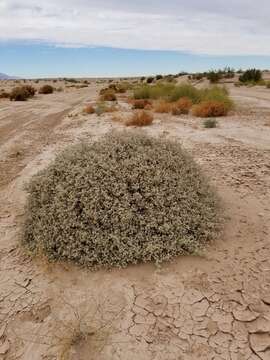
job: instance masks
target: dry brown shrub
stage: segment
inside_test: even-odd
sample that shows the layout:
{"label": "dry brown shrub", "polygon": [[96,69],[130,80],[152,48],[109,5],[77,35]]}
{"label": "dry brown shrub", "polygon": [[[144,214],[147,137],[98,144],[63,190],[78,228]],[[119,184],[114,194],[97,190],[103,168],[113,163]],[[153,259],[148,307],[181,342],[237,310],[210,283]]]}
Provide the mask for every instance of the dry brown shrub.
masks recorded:
{"label": "dry brown shrub", "polygon": [[225,105],[221,102],[217,101],[204,101],[193,107],[192,112],[194,116],[199,117],[205,118],[208,117],[215,117],[226,116],[228,112],[228,110]]}
{"label": "dry brown shrub", "polygon": [[153,122],[153,116],[151,113],[144,111],[138,111],[134,113],[130,119],[126,121],[125,125],[128,126],[148,126],[152,124]]}
{"label": "dry brown shrub", "polygon": [[116,92],[112,89],[107,89],[107,90],[102,93],[101,92],[100,99],[102,101],[116,101],[117,99],[115,93]]}
{"label": "dry brown shrub", "polygon": [[154,105],[154,111],[158,113],[170,113],[172,109],[172,104],[164,100],[161,100],[157,101]]}
{"label": "dry brown shrub", "polygon": [[54,88],[50,85],[47,84],[43,86],[39,89],[39,94],[52,94],[54,92]]}
{"label": "dry brown shrub", "polygon": [[105,108],[105,112],[108,113],[110,113],[118,111],[118,109],[116,105],[109,105],[111,106],[106,106]]}
{"label": "dry brown shrub", "polygon": [[147,105],[148,106],[150,105],[151,107],[151,102],[149,100],[143,99],[138,99],[136,100],[137,99],[133,100],[133,109],[145,109]]}
{"label": "dry brown shrub", "polygon": [[184,97],[182,98],[181,98],[176,102],[173,104],[172,109],[172,113],[173,115],[177,115],[188,114],[192,106],[192,102],[189,98],[185,97]]}
{"label": "dry brown shrub", "polygon": [[10,97],[10,93],[6,92],[7,91],[4,91],[0,92],[0,99],[8,99]]}
{"label": "dry brown shrub", "polygon": [[95,109],[92,105],[88,105],[84,108],[83,112],[86,114],[93,114],[95,113]]}

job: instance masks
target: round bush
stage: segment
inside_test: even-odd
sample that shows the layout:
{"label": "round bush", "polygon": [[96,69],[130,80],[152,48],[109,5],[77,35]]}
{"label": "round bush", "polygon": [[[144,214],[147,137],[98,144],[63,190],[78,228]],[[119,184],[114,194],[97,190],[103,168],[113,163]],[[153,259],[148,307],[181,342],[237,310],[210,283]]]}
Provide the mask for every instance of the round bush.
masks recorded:
{"label": "round bush", "polygon": [[43,85],[39,90],[39,94],[52,94],[54,92],[54,88],[50,85]]}
{"label": "round bush", "polygon": [[29,197],[23,242],[31,251],[44,252],[52,260],[66,260],[90,267],[124,267],[132,263],[151,261],[159,263],[181,254],[192,253],[214,237],[217,231],[219,222],[217,197],[191,157],[184,152],[178,143],[148,137],[136,132],[132,134],[125,132],[119,134],[111,134],[92,144],[81,144],[68,149],[62,154],[46,169],[34,177],[29,186]]}

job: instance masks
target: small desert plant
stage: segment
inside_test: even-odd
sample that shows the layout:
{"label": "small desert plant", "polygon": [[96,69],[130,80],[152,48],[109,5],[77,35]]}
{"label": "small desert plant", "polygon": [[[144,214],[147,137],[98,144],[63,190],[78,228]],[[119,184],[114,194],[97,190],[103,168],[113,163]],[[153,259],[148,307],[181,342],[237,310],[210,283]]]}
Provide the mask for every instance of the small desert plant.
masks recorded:
{"label": "small desert plant", "polygon": [[172,105],[172,113],[173,115],[177,115],[188,114],[192,106],[192,102],[189,98],[185,97],[181,98],[176,102]]}
{"label": "small desert plant", "polygon": [[83,109],[83,113],[88,114],[93,114],[95,113],[95,109],[92,105],[88,105]]}
{"label": "small desert plant", "polygon": [[260,82],[262,79],[262,73],[260,70],[256,69],[248,69],[239,77],[239,81],[243,83],[247,83],[251,82],[256,83]]}
{"label": "small desert plant", "polygon": [[164,100],[157,100],[159,101],[155,102],[154,107],[154,111],[158,113],[170,113],[172,109],[172,104]]}
{"label": "small desert plant", "polygon": [[39,94],[52,94],[54,92],[54,88],[50,85],[43,85],[39,90]]}
{"label": "small desert plant", "polygon": [[270,89],[270,82],[269,80],[266,84],[266,88]]}
{"label": "small desert plant", "polygon": [[146,81],[149,85],[150,84],[154,82],[155,78],[153,77],[148,77]]}
{"label": "small desert plant", "polygon": [[204,124],[204,127],[207,128],[216,128],[217,124],[217,120],[215,119],[206,119],[203,124]]}
{"label": "small desert plant", "polygon": [[24,87],[27,92],[29,93],[29,97],[34,97],[34,96],[36,92],[36,90],[33,86],[29,85],[25,85]]}
{"label": "small desert plant", "polygon": [[153,261],[158,263],[182,254],[192,253],[202,247],[216,235],[219,223],[218,199],[197,165],[178,143],[162,139],[157,139],[134,132],[123,132],[119,134],[110,134],[99,140],[90,144],[81,144],[70,148],[62,154],[47,168],[34,177],[28,187],[29,194],[24,228],[23,243],[32,252],[44,253],[52,260],[66,260],[89,267],[123,267],[141,262]]}
{"label": "small desert plant", "polygon": [[222,74],[220,72],[216,71],[211,71],[207,74],[207,78],[211,83],[215,84],[213,83],[218,83],[222,78]]}
{"label": "small desert plant", "polygon": [[221,102],[215,101],[204,101],[194,106],[192,110],[193,115],[197,117],[202,117],[202,118],[226,116],[228,112],[225,105]]}
{"label": "small desert plant", "polygon": [[10,96],[10,100],[13,101],[25,101],[31,97],[34,95],[32,95],[33,91],[29,91],[29,86],[18,86],[20,87],[16,87],[11,91]]}
{"label": "small desert plant", "polygon": [[0,92],[0,99],[6,99],[10,98],[10,93],[6,92],[7,91],[4,91]]}
{"label": "small desert plant", "polygon": [[107,90],[102,93],[101,92],[100,99],[102,101],[116,101],[117,99],[115,94],[115,90],[111,89],[105,89]]}
{"label": "small desert plant", "polygon": [[110,106],[108,105],[104,102],[98,102],[95,108],[95,113],[99,116],[100,116],[105,113],[117,112],[116,111],[118,110],[116,106],[112,105]]}
{"label": "small desert plant", "polygon": [[136,100],[136,99],[132,102],[133,106],[133,109],[146,109],[144,108],[150,105],[151,107],[151,101],[144,99],[140,99]]}
{"label": "small desert plant", "polygon": [[128,126],[139,126],[137,127],[147,126],[151,125],[153,122],[153,116],[152,114],[145,111],[136,111],[131,117],[131,118],[126,121],[125,125]]}

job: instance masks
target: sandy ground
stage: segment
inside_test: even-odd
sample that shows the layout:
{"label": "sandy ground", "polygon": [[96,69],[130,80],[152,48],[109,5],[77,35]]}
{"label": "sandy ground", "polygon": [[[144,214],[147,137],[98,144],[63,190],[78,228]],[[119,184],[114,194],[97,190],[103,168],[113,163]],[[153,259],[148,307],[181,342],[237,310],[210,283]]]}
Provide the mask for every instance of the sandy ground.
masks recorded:
{"label": "sandy ground", "polygon": [[[219,119],[217,129],[203,129],[202,120],[186,116],[180,117],[156,114],[154,124],[150,127],[141,130],[153,135],[176,139],[192,153],[222,197],[227,220],[223,234],[203,253],[198,256],[178,258],[173,262],[158,268],[150,264],[131,267],[121,270],[91,272],[65,264],[49,264],[43,259],[30,259],[20,247],[19,241],[26,197],[24,186],[33,174],[47,165],[64,147],[82,140],[92,140],[113,129],[123,131],[123,126],[111,120],[111,114],[97,115],[82,115],[83,106],[95,100],[97,88],[92,85],[87,88],[44,96],[39,96],[25,103],[0,101],[0,349],[0,359],[47,360],[57,359],[96,360],[191,360],[249,360],[270,359],[270,90],[258,88],[231,88],[231,92],[238,105],[237,110],[226,118]],[[123,108],[127,105],[120,103]]]}

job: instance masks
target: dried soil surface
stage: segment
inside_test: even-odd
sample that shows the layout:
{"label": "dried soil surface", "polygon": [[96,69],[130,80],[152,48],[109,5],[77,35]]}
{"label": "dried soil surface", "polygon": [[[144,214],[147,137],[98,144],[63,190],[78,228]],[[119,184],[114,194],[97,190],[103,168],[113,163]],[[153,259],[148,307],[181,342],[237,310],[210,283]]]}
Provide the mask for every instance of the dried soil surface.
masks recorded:
{"label": "dried soil surface", "polygon": [[[219,120],[217,129],[203,129],[202,120],[186,116],[155,115],[154,125],[142,130],[153,135],[176,139],[191,152],[217,189],[223,200],[227,218],[224,233],[203,253],[198,256],[178,258],[173,262],[158,268],[150,264],[119,270],[91,272],[65,264],[49,264],[43,259],[32,259],[25,254],[18,244],[26,197],[24,185],[38,170],[43,168],[66,146],[81,140],[92,140],[113,129],[122,130],[124,126],[111,120],[111,115],[82,115],[82,108],[96,99],[97,87],[92,85],[87,88],[45,96],[40,96],[25,103],[0,102],[0,350],[0,359],[38,360],[42,359],[105,360],[111,359],[124,360],[187,360],[191,359],[236,360],[270,360],[270,91],[254,88],[231,88],[232,94],[238,105],[234,113]],[[120,102],[123,114],[129,111],[126,103]]]}

